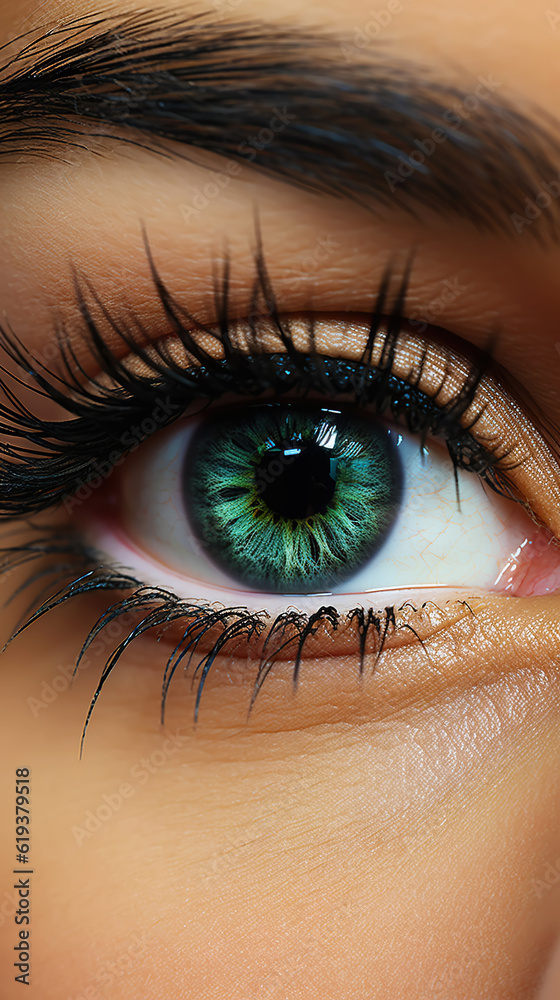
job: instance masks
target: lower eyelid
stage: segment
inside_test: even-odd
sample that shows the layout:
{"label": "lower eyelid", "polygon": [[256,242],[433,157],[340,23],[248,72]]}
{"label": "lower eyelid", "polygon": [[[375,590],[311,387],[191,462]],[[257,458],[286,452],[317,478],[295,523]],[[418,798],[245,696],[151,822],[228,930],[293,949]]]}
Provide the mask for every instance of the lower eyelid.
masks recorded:
{"label": "lower eyelid", "polygon": [[[537,642],[542,650],[538,671],[542,678],[555,677],[554,656],[555,643],[548,626],[558,633],[557,612],[545,597],[536,609],[526,601],[515,602],[515,610],[507,597],[472,599],[472,610],[456,609],[447,615],[440,608],[438,625],[420,643],[401,635],[402,641],[387,646],[379,659],[372,648],[365,659],[362,673],[354,642],[348,648],[325,632],[313,638],[301,661],[297,689],[294,685],[294,658],[286,656],[272,663],[253,702],[258,674],[258,650],[248,659],[242,646],[228,648],[217,658],[205,684],[195,731],[202,737],[216,733],[283,732],[326,725],[372,723],[395,720],[403,713],[436,709],[439,702],[449,704],[457,697],[469,697],[472,690],[501,682],[524,668],[528,636],[535,624],[535,617],[546,622]],[[182,725],[191,726],[200,677],[194,660],[184,674],[185,660],[172,680],[166,701],[165,724],[179,720]],[[160,646],[156,662],[153,643],[148,641],[136,655],[157,678],[157,690],[167,650]]]}
{"label": "lower eyelid", "polygon": [[[258,616],[262,622],[262,631],[248,644],[241,638],[230,647],[238,658],[258,659],[262,654],[264,642],[269,642],[268,654],[274,659],[274,653],[290,633],[270,643],[270,629],[291,612],[308,622],[322,607],[330,611],[332,616],[325,615],[315,632],[306,639],[304,656],[325,657],[356,653],[359,643],[360,621],[370,618],[371,626],[363,631],[370,634],[365,643],[365,652],[369,655],[380,650],[421,643],[474,613],[482,596],[473,596],[473,590],[455,586],[412,585],[368,592],[300,595],[262,594],[204,584],[204,598],[197,595],[200,583],[168,569],[130,545],[118,532],[103,535],[104,528],[99,524],[94,538],[97,547],[111,552],[112,562],[141,580],[143,588],[161,587],[165,591],[171,590],[178,600],[191,607],[222,609],[228,615],[231,609],[237,610],[239,620],[244,613]],[[163,639],[167,648],[179,647],[192,618],[186,611],[183,616],[156,630],[158,639]],[[293,630],[293,641],[282,650],[280,660],[292,661],[302,627]],[[195,663],[209,650],[216,636],[214,631],[202,642],[195,658]],[[363,615],[356,618],[356,608]]]}
{"label": "lower eyelid", "polygon": [[[554,639],[546,646],[546,629],[555,627],[557,608],[549,598],[533,598],[529,601],[486,595],[461,595],[446,588],[437,588],[429,601],[427,591],[370,595],[372,608],[379,607],[377,626],[372,620],[365,636],[362,684],[359,651],[364,619],[338,617],[336,631],[327,613],[316,632],[308,636],[300,652],[298,698],[290,697],[301,629],[295,631],[295,642],[275,655],[275,643],[269,644],[270,663],[263,648],[272,620],[264,621],[261,636],[249,645],[242,636],[235,637],[220,650],[208,676],[200,703],[200,724],[219,731],[245,724],[259,678],[259,661],[265,666],[249,726],[274,732],[329,723],[381,719],[415,705],[422,709],[442,698],[447,700],[454,690],[462,691],[487,681],[487,674],[514,670],[521,650],[526,651],[527,636],[534,633],[535,621],[540,621],[539,647],[544,651],[539,663],[545,671],[547,655],[554,656]],[[166,662],[185,634],[189,619],[183,614],[169,629],[165,623],[134,641],[133,660],[162,674]],[[187,688],[179,683],[189,660],[184,658],[171,681],[174,709],[182,704],[182,722],[193,720],[189,707],[196,707],[201,677],[199,664],[213,649],[217,630],[205,636],[186,674]],[[156,597],[139,609],[103,619],[109,626],[110,642],[100,630],[86,649],[86,656],[101,645],[101,669],[119,643],[128,649],[128,637],[137,622],[159,603]],[[122,621],[115,640],[110,623]],[[102,597],[106,609],[116,603],[108,597]],[[181,693],[192,691],[187,707]],[[224,684],[230,693],[224,702]],[[151,588],[140,587],[146,597]],[[231,697],[237,686],[240,694]]]}

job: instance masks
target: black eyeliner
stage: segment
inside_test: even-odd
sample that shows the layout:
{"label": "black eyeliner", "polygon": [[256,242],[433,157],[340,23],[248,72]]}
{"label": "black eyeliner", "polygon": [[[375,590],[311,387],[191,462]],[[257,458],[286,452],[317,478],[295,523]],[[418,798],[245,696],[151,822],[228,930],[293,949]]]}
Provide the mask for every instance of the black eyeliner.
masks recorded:
{"label": "black eyeliner", "polygon": [[[86,345],[102,376],[89,380],[63,327],[57,334],[62,370],[55,373],[34,359],[14,333],[0,326],[0,343],[6,355],[32,382],[37,391],[61,406],[70,419],[50,421],[39,418],[17,399],[9,373],[0,380],[7,401],[0,404],[0,519],[31,516],[64,503],[70,510],[75,492],[98,479],[149,436],[173,422],[195,405],[219,402],[227,394],[253,400],[268,392],[300,398],[313,393],[331,400],[344,396],[357,406],[400,421],[424,442],[429,434],[445,441],[454,469],[467,469],[479,475],[494,489],[509,495],[503,474],[495,468],[499,457],[495,445],[478,441],[460,421],[472,404],[485,368],[473,365],[457,394],[443,406],[420,390],[413,380],[406,381],[391,372],[396,343],[407,319],[404,314],[409,271],[405,272],[391,303],[388,296],[391,268],[387,268],[375,298],[367,343],[359,363],[322,356],[314,350],[314,320],[309,318],[310,351],[303,353],[296,349],[288,321],[280,315],[260,244],[255,255],[256,272],[247,349],[240,348],[234,341],[228,303],[229,263],[215,279],[216,325],[201,324],[174,299],[159,274],[146,239],[146,250],[157,295],[165,316],[169,335],[151,343],[138,317],[135,324],[118,322],[108,311],[90,284],[75,274],[76,301]],[[266,301],[266,314],[284,351],[267,353],[262,350],[262,338],[256,318],[260,300]],[[100,320],[109,325],[119,345],[127,349],[127,358],[120,359],[101,333]],[[382,356],[376,366],[371,365],[373,346],[381,326],[385,328]],[[172,356],[168,345],[181,344],[193,364],[187,367]],[[200,334],[210,337],[222,356],[217,357],[202,346]],[[135,373],[126,362],[132,357],[142,362],[148,374]]]}

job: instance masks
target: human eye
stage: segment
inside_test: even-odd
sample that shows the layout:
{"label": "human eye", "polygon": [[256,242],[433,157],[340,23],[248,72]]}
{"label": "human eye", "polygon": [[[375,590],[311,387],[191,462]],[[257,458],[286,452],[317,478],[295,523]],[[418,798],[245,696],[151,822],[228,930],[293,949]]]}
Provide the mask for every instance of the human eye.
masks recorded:
{"label": "human eye", "polygon": [[[407,317],[408,268],[395,286],[390,266],[384,271],[372,314],[285,313],[272,288],[261,246],[256,253],[250,317],[228,315],[229,259],[213,291],[221,307],[218,323],[199,323],[169,292],[146,242],[154,285],[172,333],[146,339],[141,317],[135,317],[135,333],[119,324],[89,285],[77,283],[78,302],[87,327],[88,362],[59,334],[59,373],[31,364],[9,333],[3,344],[13,363],[30,373],[32,384],[72,417],[51,427],[48,444],[44,420],[26,422],[13,410],[4,431],[24,433],[29,445],[5,447],[6,516],[60,508],[69,516],[68,552],[73,551],[77,569],[56,593],[39,602],[30,623],[69,600],[98,590],[122,594],[105,608],[87,635],[82,652],[121,614],[135,620],[109,657],[93,701],[132,639],[163,634],[171,646],[163,678],[162,712],[177,668],[187,666],[199,677],[194,712],[198,718],[205,682],[217,656],[248,660],[253,702],[278,659],[290,662],[297,681],[309,641],[322,633],[326,652],[342,633],[355,650],[358,667],[406,641],[418,641],[424,653],[431,635],[475,613],[486,596],[546,595],[557,589],[560,562],[557,545],[559,473],[553,437],[542,430],[496,371],[488,352],[471,352],[442,328],[419,335]],[[59,523],[52,530],[53,551],[65,550]],[[22,555],[17,546],[7,561],[17,565]],[[34,487],[38,475],[44,487],[39,497]]]}
{"label": "human eye", "polygon": [[[251,607],[260,594],[297,595],[310,607],[309,595],[373,594],[367,600],[383,600],[383,592],[448,586],[504,589],[513,593],[553,590],[555,579],[537,579],[548,547],[555,556],[552,533],[531,523],[527,515],[539,501],[522,497],[528,511],[515,506],[520,497],[519,478],[527,483],[526,464],[533,459],[529,444],[530,424],[520,408],[511,419],[508,393],[496,381],[445,345],[426,342],[407,329],[405,316],[377,313],[373,325],[351,318],[335,321],[316,316],[299,319],[278,316],[277,344],[269,328],[267,352],[245,353],[239,341],[251,331],[239,321],[226,335],[237,340],[237,353],[228,360],[199,354],[198,365],[188,368],[200,412],[141,450],[122,472],[111,496],[111,522],[121,529],[112,535],[108,524],[103,548],[114,553],[117,546],[123,558],[135,559],[124,540],[136,541],[136,551],[160,555],[160,583],[170,569],[185,596],[193,597],[201,586],[209,587],[208,598],[224,601],[236,583]],[[361,356],[352,360],[318,354],[317,341],[328,343],[337,325],[342,339],[358,334],[366,345]],[[180,409],[174,384],[159,384],[161,403],[154,408],[155,417]],[[547,510],[540,499],[538,510],[554,529],[555,475],[550,476]],[[229,391],[239,402],[207,412],[214,393],[218,404]],[[554,459],[543,438],[533,433],[533,450]],[[542,558],[528,580],[526,572],[537,544]],[[142,566],[151,583],[158,564],[155,558]]]}
{"label": "human eye", "polygon": [[[439,587],[498,589],[514,594],[547,593],[555,588],[554,510],[555,480],[548,482],[550,506],[537,506],[548,527],[535,525],[537,498],[521,496],[519,476],[527,482],[525,465],[534,455],[529,445],[530,424],[520,408],[512,420],[508,392],[473,363],[469,366],[444,344],[431,345],[407,331],[405,318],[394,317],[374,332],[355,319],[346,320],[346,329],[371,340],[367,361],[332,358],[303,351],[288,361],[285,352],[250,356],[250,396],[277,386],[283,398],[226,406],[188,419],[156,439],[125,468],[112,492],[112,521],[121,531],[106,534],[104,548],[119,548],[123,561],[145,553],[144,572],[152,583],[158,562],[173,572],[176,585],[196,590],[197,582],[211,588],[212,599],[225,601],[227,588],[241,587],[244,599],[252,605],[259,594],[280,595],[296,594],[309,606],[309,594],[335,595],[346,604],[349,594],[383,602],[384,592]],[[328,338],[336,322],[317,318],[282,322],[282,332],[292,345],[294,333]],[[554,460],[543,438],[533,434],[533,449]],[[203,396],[208,373],[207,358],[199,388]],[[237,370],[239,389],[245,379]]]}

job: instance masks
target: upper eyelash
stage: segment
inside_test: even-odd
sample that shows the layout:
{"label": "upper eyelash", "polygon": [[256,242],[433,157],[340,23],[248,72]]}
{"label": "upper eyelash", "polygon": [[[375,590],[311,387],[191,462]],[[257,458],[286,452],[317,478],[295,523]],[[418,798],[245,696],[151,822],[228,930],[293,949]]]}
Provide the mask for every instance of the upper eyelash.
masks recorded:
{"label": "upper eyelash", "polygon": [[[31,515],[61,503],[82,485],[99,475],[99,463],[111,464],[110,455],[127,453],[121,438],[136,424],[153,413],[162,393],[167,395],[172,416],[160,422],[159,428],[179,418],[196,399],[217,400],[229,391],[250,398],[268,390],[323,393],[328,398],[351,391],[357,404],[374,406],[378,413],[398,416],[424,443],[428,433],[444,439],[457,476],[458,467],[478,473],[495,491],[514,499],[507,482],[506,454],[499,451],[499,440],[480,442],[470,432],[483,410],[475,413],[468,428],[463,426],[460,419],[471,406],[490,359],[488,353],[480,366],[472,365],[456,395],[443,406],[417,388],[424,364],[408,382],[391,374],[395,346],[406,319],[404,310],[411,267],[406,268],[394,299],[389,303],[392,268],[387,267],[377,293],[365,348],[360,362],[338,361],[313,351],[303,353],[295,348],[288,321],[281,317],[259,240],[255,257],[255,278],[251,300],[249,350],[242,350],[232,341],[229,311],[229,259],[219,277],[215,273],[214,292],[217,322],[211,327],[200,323],[174,299],[158,273],[145,233],[146,250],[154,286],[171,331],[196,363],[187,369],[170,356],[164,339],[151,343],[138,316],[119,322],[110,314],[89,282],[74,273],[76,298],[91,354],[112,385],[88,377],[62,327],[56,331],[63,373],[56,374],[34,360],[14,332],[0,326],[0,341],[8,357],[31,377],[38,391],[62,406],[73,419],[55,422],[38,418],[20,401],[5,379],[0,381],[8,402],[0,405],[0,433],[9,439],[23,438],[26,444],[0,444],[0,518],[5,520]],[[93,314],[91,302],[131,354],[146,365],[149,375],[135,373],[110,349]],[[286,352],[267,354],[260,349],[259,327],[254,318],[261,297],[267,304],[267,313]],[[196,335],[202,331],[220,343],[224,358],[217,358],[202,347]],[[371,364],[372,350],[382,322],[385,327],[382,357],[374,368]],[[310,341],[313,346],[313,318],[309,320]],[[139,443],[147,434],[137,435]]]}

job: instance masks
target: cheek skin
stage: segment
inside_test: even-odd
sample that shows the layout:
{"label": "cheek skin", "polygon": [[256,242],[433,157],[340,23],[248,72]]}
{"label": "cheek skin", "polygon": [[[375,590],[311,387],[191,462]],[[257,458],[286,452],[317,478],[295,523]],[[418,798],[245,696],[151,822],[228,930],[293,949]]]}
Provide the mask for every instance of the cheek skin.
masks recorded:
{"label": "cheek skin", "polygon": [[[287,667],[272,674],[246,723],[247,687],[238,683],[241,663],[221,663],[210,681],[198,727],[193,730],[191,685],[179,677],[170,692],[164,731],[158,717],[163,652],[153,642],[135,646],[107,683],[88,733],[83,760],[78,760],[79,734],[103,659],[98,649],[70,689],[51,697],[63,665],[72,663],[91,611],[58,611],[15,642],[4,655],[1,695],[7,721],[1,732],[4,787],[11,794],[15,766],[32,769],[35,957],[33,978],[43,1000],[99,994],[117,1000],[229,996],[391,998],[432,995],[459,1000],[517,1000],[530,995],[555,931],[555,888],[538,888],[560,855],[560,793],[557,780],[560,696],[556,663],[560,662],[560,605],[555,598],[529,600],[496,599],[476,606],[476,642],[462,621],[427,643],[428,658],[417,646],[390,650],[360,684],[348,656],[306,661],[295,699]],[[11,967],[11,934],[2,935],[3,968]],[[12,831],[6,823],[1,856],[12,857]],[[6,1000],[20,996],[7,981]]]}

